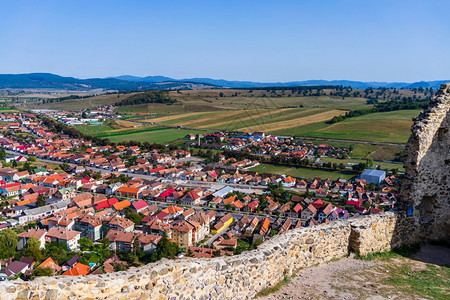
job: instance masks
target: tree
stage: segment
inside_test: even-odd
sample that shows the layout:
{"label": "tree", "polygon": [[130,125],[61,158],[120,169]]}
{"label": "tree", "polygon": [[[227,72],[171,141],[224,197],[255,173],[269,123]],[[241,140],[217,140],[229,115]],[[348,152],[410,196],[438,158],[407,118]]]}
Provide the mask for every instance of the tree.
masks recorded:
{"label": "tree", "polygon": [[4,159],[6,155],[6,153],[4,149],[2,149],[4,148],[0,149],[0,160],[4,160]]}
{"label": "tree", "polygon": [[164,232],[162,237],[157,246],[155,252],[154,252],[156,256],[156,260],[158,260],[162,258],[173,258],[178,253],[179,249],[178,245],[174,242],[169,241],[169,240],[166,233]]}
{"label": "tree", "polygon": [[51,257],[55,263],[59,265],[65,262],[69,259],[68,255],[69,251],[66,244],[61,242],[62,243],[56,242],[45,243],[45,247],[44,251],[45,257]]}
{"label": "tree", "polygon": [[38,239],[34,237],[30,237],[32,238],[29,238],[26,244],[26,248],[32,248],[30,247],[40,248],[40,243]]}
{"label": "tree", "polygon": [[125,211],[125,217],[130,220],[137,225],[141,224],[141,221],[144,216],[142,214],[134,212],[134,211],[129,208],[126,208]]}
{"label": "tree", "polygon": [[116,263],[112,266],[114,266],[114,271],[116,272],[120,271],[124,271],[128,269],[126,265],[123,263]]}
{"label": "tree", "polygon": [[16,232],[11,229],[6,229],[0,232],[0,259],[4,259],[9,258],[14,256],[16,252],[17,240],[17,236]]}
{"label": "tree", "polygon": [[33,172],[33,168],[29,162],[27,160],[27,163],[26,161],[21,169],[22,171],[26,171],[31,174]]}
{"label": "tree", "polygon": [[215,249],[212,253],[214,257],[218,257],[221,256],[221,252],[218,248],[216,251]]}
{"label": "tree", "polygon": [[109,247],[109,239],[105,238],[101,240],[100,239],[99,243],[94,244],[92,248],[92,251],[95,251],[99,257],[100,260],[103,261],[109,256],[111,255],[111,250]]}
{"label": "tree", "polygon": [[63,162],[60,166],[63,171],[64,171],[68,170],[69,166],[68,164],[64,162],[64,164]]}
{"label": "tree", "polygon": [[53,274],[53,272],[51,268],[47,267],[38,267],[32,271],[32,280],[34,277],[43,276],[52,276]]}
{"label": "tree", "polygon": [[92,249],[93,243],[89,238],[85,237],[81,238],[80,237],[79,242],[80,250],[83,251],[90,251]]}
{"label": "tree", "polygon": [[371,206],[369,202],[364,202],[363,207],[367,209],[369,209]]}
{"label": "tree", "polygon": [[187,257],[195,257],[195,256],[191,248],[189,247],[185,255]]}
{"label": "tree", "polygon": [[40,249],[40,243],[37,238],[33,237],[29,239],[28,240],[26,244],[26,249],[22,252],[22,256],[27,257],[31,257],[36,261],[42,261],[43,259],[43,255]]}
{"label": "tree", "polygon": [[46,203],[45,196],[43,194],[39,194],[38,198],[36,202],[36,206],[39,207],[44,206],[48,203]]}
{"label": "tree", "polygon": [[374,163],[373,159],[371,158],[367,158],[366,161],[366,166],[369,168],[373,167]]}

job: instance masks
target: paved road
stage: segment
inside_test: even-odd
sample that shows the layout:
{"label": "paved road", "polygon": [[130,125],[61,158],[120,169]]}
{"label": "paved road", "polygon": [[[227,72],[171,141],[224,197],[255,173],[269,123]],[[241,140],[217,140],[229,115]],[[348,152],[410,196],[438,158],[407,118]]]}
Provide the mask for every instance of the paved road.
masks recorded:
{"label": "paved road", "polygon": [[[178,185],[183,186],[196,186],[209,187],[219,189],[226,186],[230,186],[240,188],[242,188],[241,191],[248,189],[251,194],[251,190],[264,190],[267,188],[264,186],[258,186],[238,184],[224,183],[201,181],[190,180],[180,181],[180,179]],[[149,180],[158,180],[159,178],[155,176],[151,175],[139,174],[124,172],[119,172],[117,173],[127,175],[132,178],[135,177],[144,179]],[[111,171],[100,168],[85,166],[86,169],[97,172],[106,173],[110,173]],[[64,164],[60,161],[52,160],[37,158],[39,161],[47,163],[58,164]],[[6,153],[25,156],[28,157],[28,155],[13,151],[5,150]],[[287,190],[298,192],[298,189],[290,188],[284,188]],[[262,194],[257,192],[255,193]]]}
{"label": "paved road", "polygon": [[223,234],[226,232],[227,232],[228,228],[234,223],[232,223],[222,229],[217,233],[207,240],[204,244],[207,244],[205,245],[209,246],[218,238]]}

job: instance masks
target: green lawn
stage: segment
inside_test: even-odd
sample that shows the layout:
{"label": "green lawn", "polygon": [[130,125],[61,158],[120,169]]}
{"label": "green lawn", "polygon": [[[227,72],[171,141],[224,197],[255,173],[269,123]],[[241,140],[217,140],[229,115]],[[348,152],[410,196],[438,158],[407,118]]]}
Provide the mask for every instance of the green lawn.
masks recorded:
{"label": "green lawn", "polygon": [[[324,157],[320,158],[321,163],[322,162],[328,162],[335,163],[339,164],[342,163],[345,165],[349,163],[358,163],[363,162],[366,160],[356,159],[342,159],[327,157]],[[382,169],[397,169],[400,171],[404,171],[403,164],[390,163],[380,162],[374,162],[374,165],[380,165],[381,170]]]}
{"label": "green lawn", "polygon": [[81,125],[76,127],[77,129],[86,134],[102,138],[107,138],[116,143],[131,140],[143,142],[158,143],[162,144],[171,143],[179,139],[181,139],[189,133],[197,134],[200,133],[207,133],[207,131],[191,130],[170,128],[155,126],[143,126],[135,128],[130,128],[116,129],[106,125],[95,126]]}
{"label": "green lawn", "polygon": [[75,127],[76,129],[85,134],[96,136],[97,136],[100,134],[111,131],[114,131],[115,129],[107,125],[79,125]]}
{"label": "green lawn", "polygon": [[145,127],[140,129],[122,130],[114,131],[110,133],[105,133],[97,135],[98,137],[107,138],[114,142],[118,143],[131,140],[143,142],[155,143],[162,144],[171,143],[186,136],[189,133],[197,134],[198,133],[208,133],[205,131],[201,131],[180,129],[160,127],[153,127]]}
{"label": "green lawn", "polygon": [[346,179],[348,180],[355,176],[355,174],[350,172],[345,172],[345,173],[322,170],[317,169],[299,168],[294,168],[282,166],[271,165],[265,164],[261,164],[261,165],[248,169],[260,173],[283,174],[290,176],[309,178],[319,177],[323,179],[329,178],[332,180],[336,180],[340,178]]}

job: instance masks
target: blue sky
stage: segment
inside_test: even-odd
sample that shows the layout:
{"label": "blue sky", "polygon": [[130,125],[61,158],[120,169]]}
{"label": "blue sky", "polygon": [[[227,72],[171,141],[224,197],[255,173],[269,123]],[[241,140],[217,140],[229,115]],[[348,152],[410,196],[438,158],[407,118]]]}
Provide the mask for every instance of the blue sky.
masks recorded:
{"label": "blue sky", "polygon": [[450,23],[448,1],[381,1],[330,1],[326,0],[296,1],[224,1],[100,1],[96,0],[34,1],[20,1],[0,0],[0,73],[48,72],[81,78],[114,76],[127,74],[139,76],[162,75],[176,78],[203,77],[270,82],[317,79],[342,79],[368,81],[412,81],[450,79]]}

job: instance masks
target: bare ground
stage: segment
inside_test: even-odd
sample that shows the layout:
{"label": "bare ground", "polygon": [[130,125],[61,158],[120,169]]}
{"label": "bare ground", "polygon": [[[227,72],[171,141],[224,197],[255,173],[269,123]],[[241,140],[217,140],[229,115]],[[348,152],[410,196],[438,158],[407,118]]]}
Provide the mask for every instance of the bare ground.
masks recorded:
{"label": "bare ground", "polygon": [[[386,279],[396,276],[395,270],[407,266],[414,271],[426,270],[430,264],[439,268],[443,266],[447,267],[450,266],[450,252],[449,248],[437,246],[425,246],[416,254],[409,258],[401,257],[392,258],[388,260],[375,259],[370,261],[355,259],[353,255],[336,261],[301,270],[296,275],[290,282],[282,286],[280,290],[270,295],[258,298],[266,300],[283,299],[370,299],[374,300],[379,299],[433,299],[433,297],[422,297],[407,289],[409,287],[390,285]],[[450,300],[450,292],[447,287],[444,291],[444,298]],[[448,298],[446,296],[446,291],[448,294]]]}

